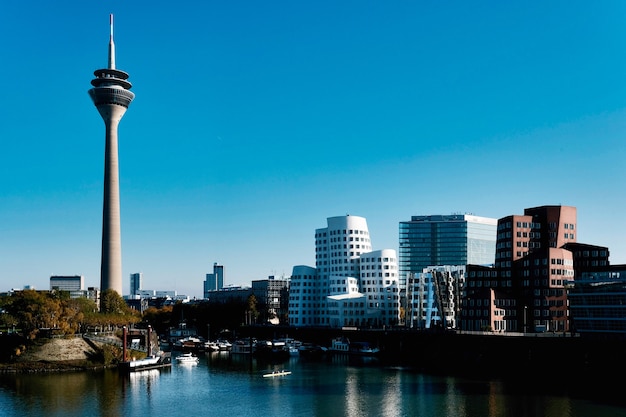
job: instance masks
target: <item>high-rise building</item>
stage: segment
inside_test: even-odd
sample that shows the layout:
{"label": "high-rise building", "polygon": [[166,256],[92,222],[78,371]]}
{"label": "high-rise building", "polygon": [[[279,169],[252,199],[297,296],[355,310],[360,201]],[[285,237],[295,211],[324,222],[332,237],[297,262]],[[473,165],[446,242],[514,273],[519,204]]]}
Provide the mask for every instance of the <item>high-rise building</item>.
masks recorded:
{"label": "high-rise building", "polygon": [[115,48],[113,38],[113,15],[110,15],[110,37],[108,53],[108,64],[107,68],[95,70],[94,74],[96,78],[91,81],[93,88],[89,90],[89,94],[100,114],[105,124],[105,156],[103,210],[101,273],[101,291],[112,289],[122,296],[122,269],[119,180],[118,141],[118,125],[134,97],[134,93],[130,92],[131,84],[128,80],[128,74],[117,69],[115,65]]}
{"label": "high-rise building", "polygon": [[[574,253],[566,248],[582,248],[577,243],[576,207],[560,206],[543,206],[525,209],[523,215],[509,215],[498,220],[495,264],[493,268],[468,267],[466,278],[466,297],[463,301],[461,325],[462,330],[488,330],[508,332],[568,331],[569,325],[566,283],[574,279]],[[596,259],[608,261],[608,253],[596,255]]]}
{"label": "high-rise building", "polygon": [[397,258],[395,249],[386,249],[373,252],[366,219],[358,216],[349,215],[327,218],[328,227],[315,230],[316,268],[305,266],[295,266],[291,277],[289,303],[289,325],[304,326],[328,326],[332,327],[353,326],[384,326],[397,324],[399,313]]}
{"label": "high-rise building", "polygon": [[133,296],[138,295],[138,291],[142,290],[143,277],[143,273],[139,272],[140,273],[134,273],[130,274],[130,295]]}
{"label": "high-rise building", "polygon": [[221,290],[224,286],[224,266],[214,262],[213,269],[213,273],[206,274],[206,278],[204,284],[204,298],[209,298],[209,292],[214,291]]}
{"label": "high-rise building", "polygon": [[415,274],[423,272],[424,268],[432,266],[462,266],[470,264],[481,265],[493,264],[495,256],[497,219],[464,214],[454,214],[452,215],[428,215],[412,216],[410,221],[402,221],[399,225],[399,261],[400,287],[404,292],[409,274]]}
{"label": "high-rise building", "polygon": [[84,288],[84,276],[50,276],[50,290],[67,291],[73,292],[78,291],[82,291]]}

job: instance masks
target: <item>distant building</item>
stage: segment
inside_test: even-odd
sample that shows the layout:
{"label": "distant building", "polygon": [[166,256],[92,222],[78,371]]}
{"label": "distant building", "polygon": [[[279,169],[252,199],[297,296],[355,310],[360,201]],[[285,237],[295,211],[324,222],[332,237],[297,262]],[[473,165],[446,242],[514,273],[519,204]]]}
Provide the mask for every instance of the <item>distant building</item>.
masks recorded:
{"label": "distant building", "polygon": [[84,277],[76,275],[74,276],[50,276],[50,290],[65,291],[71,292],[76,291],[82,291],[84,287]]}
{"label": "distant building", "polygon": [[138,291],[142,289],[143,277],[143,273],[139,272],[141,273],[134,273],[130,274],[130,293],[128,293],[132,296],[138,294]]}
{"label": "distant building", "polygon": [[141,290],[136,290],[134,295],[138,297],[139,298],[151,298],[156,296],[155,291],[153,290],[149,290],[139,289]]}
{"label": "distant building", "polygon": [[229,286],[221,289],[220,290],[208,291],[205,297],[209,302],[214,303],[242,302],[245,302],[249,296],[253,294],[253,291],[251,287],[241,286]]}
{"label": "distant building", "polygon": [[204,283],[204,289],[203,293],[205,298],[209,298],[207,294],[211,291],[216,291],[224,288],[224,266],[214,263],[213,268],[213,273],[206,274],[206,279]]}

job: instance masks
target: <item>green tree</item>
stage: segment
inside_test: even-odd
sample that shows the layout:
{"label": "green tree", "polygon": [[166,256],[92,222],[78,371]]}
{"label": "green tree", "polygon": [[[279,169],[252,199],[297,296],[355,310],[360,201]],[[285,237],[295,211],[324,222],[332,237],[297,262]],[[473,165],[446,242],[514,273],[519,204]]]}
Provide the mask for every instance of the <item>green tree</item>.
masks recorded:
{"label": "green tree", "polygon": [[111,289],[103,290],[100,297],[100,312],[106,314],[124,314],[127,312],[128,308],[124,300],[116,291]]}

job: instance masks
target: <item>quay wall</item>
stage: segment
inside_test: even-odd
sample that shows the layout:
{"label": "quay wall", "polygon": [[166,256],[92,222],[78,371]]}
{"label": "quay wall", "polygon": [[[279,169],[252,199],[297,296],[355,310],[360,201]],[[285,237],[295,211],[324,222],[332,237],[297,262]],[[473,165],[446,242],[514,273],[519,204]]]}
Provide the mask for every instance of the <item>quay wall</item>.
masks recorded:
{"label": "quay wall", "polygon": [[581,337],[568,334],[506,334],[395,330],[347,330],[323,328],[305,328],[260,326],[240,329],[240,336],[267,339],[287,337],[328,347],[334,337],[344,336],[353,341],[367,341],[377,346],[381,349],[380,359],[385,365],[404,366],[433,373],[501,376],[512,375],[539,375],[556,373],[562,377],[608,378],[626,371],[626,340],[616,339]]}

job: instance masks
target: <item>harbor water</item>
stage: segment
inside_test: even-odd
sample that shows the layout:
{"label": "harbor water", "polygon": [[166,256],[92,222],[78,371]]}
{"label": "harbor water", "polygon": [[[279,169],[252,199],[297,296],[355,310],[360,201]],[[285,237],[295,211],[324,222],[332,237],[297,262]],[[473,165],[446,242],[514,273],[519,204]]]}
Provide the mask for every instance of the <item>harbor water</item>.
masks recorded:
{"label": "harbor water", "polygon": [[[0,374],[0,416],[175,416],[302,416],[377,416],[397,417],[402,416],[521,416],[583,417],[626,416],[626,407],[613,399],[534,388],[533,382],[523,381],[430,375],[404,368],[383,366],[374,359],[353,359],[337,356],[321,360],[305,360],[297,357],[278,363],[262,362],[245,355],[235,355],[224,351],[201,355],[198,363],[173,363],[171,368],[138,372],[124,375],[116,370],[41,374]],[[263,377],[264,374],[282,370],[290,372],[273,377]]]}

